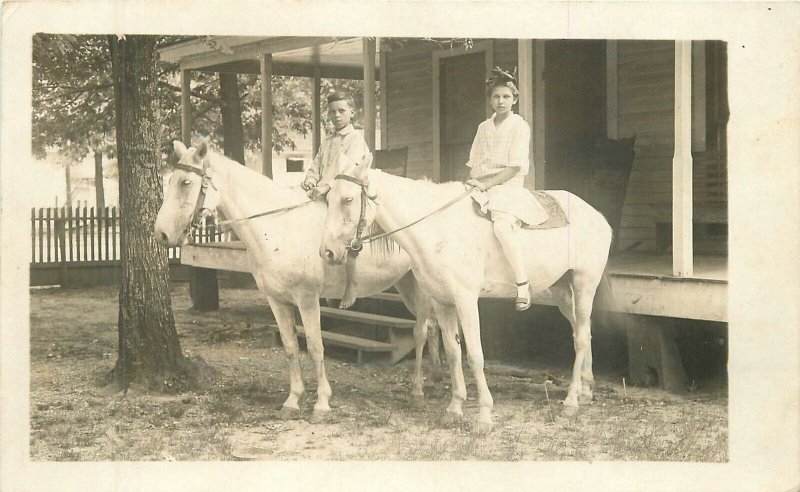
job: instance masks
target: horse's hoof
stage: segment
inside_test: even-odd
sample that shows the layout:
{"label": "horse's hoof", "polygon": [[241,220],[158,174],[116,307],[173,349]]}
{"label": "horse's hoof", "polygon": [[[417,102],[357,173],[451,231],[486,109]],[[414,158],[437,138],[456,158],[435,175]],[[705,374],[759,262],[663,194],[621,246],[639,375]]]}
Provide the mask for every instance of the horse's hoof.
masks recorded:
{"label": "horse's hoof", "polygon": [[420,409],[425,407],[426,406],[425,399],[424,395],[411,395],[411,397],[409,400],[410,406],[413,408]]}
{"label": "horse's hoof", "polygon": [[576,416],[579,410],[579,407],[570,405],[564,404],[561,409],[560,416],[568,418]]}
{"label": "horse's hoof", "polygon": [[321,423],[327,420],[330,416],[330,410],[317,410],[315,409],[312,413],[311,417],[310,417],[309,421],[314,424]]}
{"label": "horse's hoof", "polygon": [[451,412],[446,412],[442,418],[442,424],[445,426],[452,426],[461,423],[463,420],[463,414],[459,414]]}
{"label": "horse's hoof", "polygon": [[579,396],[578,400],[580,405],[590,404],[593,400],[593,395],[591,394],[583,394]]}
{"label": "horse's hoof", "polygon": [[300,414],[300,410],[296,408],[289,407],[283,406],[279,412],[278,417],[283,420],[291,420],[299,418]]}
{"label": "horse's hoof", "polygon": [[480,436],[484,436],[490,433],[493,427],[493,423],[489,422],[476,421],[473,426],[471,430],[472,430],[472,434]]}

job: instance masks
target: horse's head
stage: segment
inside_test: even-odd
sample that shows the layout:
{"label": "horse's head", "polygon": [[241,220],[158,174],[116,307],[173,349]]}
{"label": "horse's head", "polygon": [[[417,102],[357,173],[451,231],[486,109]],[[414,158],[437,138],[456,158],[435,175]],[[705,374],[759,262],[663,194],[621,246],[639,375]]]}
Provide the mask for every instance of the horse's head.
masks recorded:
{"label": "horse's head", "polygon": [[198,223],[203,213],[216,208],[219,197],[211,178],[208,155],[208,145],[204,140],[197,147],[187,148],[181,141],[174,141],[174,150],[179,162],[175,165],[166,191],[163,203],[156,218],[153,234],[157,242],[165,246],[173,246],[186,244],[192,228]]}
{"label": "horse's head", "polygon": [[[346,174],[340,174],[333,182],[327,196],[328,203],[326,220],[320,248],[320,256],[331,264],[339,264],[343,263],[349,250],[360,251],[363,232],[371,225],[375,218],[376,195],[369,179],[370,162],[363,162]],[[365,158],[370,159],[371,155]]]}

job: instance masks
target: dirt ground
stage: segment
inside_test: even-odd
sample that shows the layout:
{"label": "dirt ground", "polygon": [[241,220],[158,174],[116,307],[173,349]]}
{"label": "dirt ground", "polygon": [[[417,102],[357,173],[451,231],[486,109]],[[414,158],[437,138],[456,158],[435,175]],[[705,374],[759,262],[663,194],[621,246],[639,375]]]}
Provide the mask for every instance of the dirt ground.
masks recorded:
{"label": "dirt ground", "polygon": [[624,387],[618,374],[598,374],[594,401],[572,418],[559,417],[560,401],[566,394],[570,362],[548,367],[488,361],[486,373],[494,399],[495,430],[483,437],[471,434],[470,425],[477,413],[475,385],[467,368],[468,394],[463,425],[445,426],[441,419],[450,397],[448,381],[427,383],[425,406],[413,406],[408,397],[414,361],[406,360],[394,366],[355,365],[353,356],[331,354],[325,361],[333,392],[331,418],[320,424],[309,423],[316,387],[309,358],[303,353],[302,366],[306,389],[299,420],[280,420],[278,412],[288,392],[288,370],[281,346],[274,346],[265,326],[272,320],[257,290],[221,289],[221,310],[210,314],[192,312],[186,283],[173,288],[173,306],[182,347],[188,355],[200,357],[218,371],[213,387],[201,393],[158,395],[134,390],[123,398],[100,384],[116,360],[117,289],[113,288],[31,290],[31,459],[55,461],[138,460],[298,460],[614,460],[727,461],[728,451],[727,391],[724,381],[698,381],[694,390],[679,396],[654,389]]}

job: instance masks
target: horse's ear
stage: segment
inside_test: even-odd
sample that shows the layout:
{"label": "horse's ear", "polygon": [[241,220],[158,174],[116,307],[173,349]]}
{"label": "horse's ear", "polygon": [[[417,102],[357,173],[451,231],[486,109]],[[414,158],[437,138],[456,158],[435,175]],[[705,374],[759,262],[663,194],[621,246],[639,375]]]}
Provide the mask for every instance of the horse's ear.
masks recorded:
{"label": "horse's ear", "polygon": [[175,153],[179,158],[183,156],[187,151],[187,147],[180,141],[179,140],[175,140],[174,142],[173,140],[173,148]]}
{"label": "horse's ear", "polygon": [[367,153],[362,160],[362,166],[366,169],[371,169],[373,164],[373,160],[374,158],[372,153],[371,152],[367,152]]}
{"label": "horse's ear", "polygon": [[195,155],[198,160],[204,159],[207,155],[208,149],[208,145],[206,140],[204,138],[196,147],[196,151]]}
{"label": "horse's ear", "polygon": [[368,153],[360,162],[356,163],[354,171],[354,177],[362,180],[366,178],[367,172],[371,166],[372,162],[372,154]]}
{"label": "horse's ear", "polygon": [[364,184],[365,188],[366,194],[373,199],[377,198],[376,197],[376,193],[374,183],[370,179],[369,169],[365,169],[364,174],[361,178]]}

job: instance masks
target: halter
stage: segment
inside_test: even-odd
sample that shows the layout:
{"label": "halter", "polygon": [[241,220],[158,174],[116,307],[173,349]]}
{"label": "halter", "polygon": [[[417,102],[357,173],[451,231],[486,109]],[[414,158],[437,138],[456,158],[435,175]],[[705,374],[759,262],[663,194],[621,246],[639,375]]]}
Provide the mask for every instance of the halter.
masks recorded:
{"label": "halter", "polygon": [[202,181],[196,204],[192,216],[192,220],[184,232],[190,239],[190,243],[195,242],[193,237],[190,232],[199,224],[205,201],[207,188],[210,186],[216,189],[212,183],[210,174],[207,168],[202,169],[192,166],[179,163],[175,163],[171,167],[195,174],[202,177]]}
{"label": "halter", "polygon": [[377,199],[377,195],[373,196],[368,195],[366,183],[362,180],[348,175],[340,174],[333,179],[337,180],[339,179],[351,182],[358,185],[361,189],[361,198],[359,219],[355,235],[347,247],[351,256],[356,256],[363,250],[363,244],[370,241],[375,238],[368,237],[362,240],[362,236],[366,223],[366,200],[369,199],[375,202]]}
{"label": "halter", "polygon": [[362,238],[363,230],[366,226],[365,212],[366,210],[366,197],[377,204],[377,195],[373,196],[368,195],[366,191],[367,185],[363,180],[346,175],[340,174],[333,179],[342,179],[356,184],[360,186],[362,191],[362,195],[359,221],[355,236],[351,241],[347,248],[351,256],[357,256],[363,248],[363,244],[368,243],[380,238],[386,237],[393,234],[410,227],[435,214],[449,207],[469,195],[472,191],[467,184],[466,191],[456,197],[435,210],[415,220],[410,223],[391,231],[375,234]]}
{"label": "halter", "polygon": [[[178,163],[170,165],[171,167],[195,174],[199,175],[203,178],[200,191],[198,197],[193,213],[191,222],[184,231],[193,242],[193,237],[190,233],[199,223],[204,209],[204,205],[206,194],[206,189],[210,186],[216,190],[217,189],[211,180],[211,175],[207,168],[202,170],[196,167]],[[267,216],[289,211],[303,206],[312,203],[312,199],[296,204],[248,216],[243,218],[218,221],[213,227],[219,230],[223,226],[265,216]]]}

